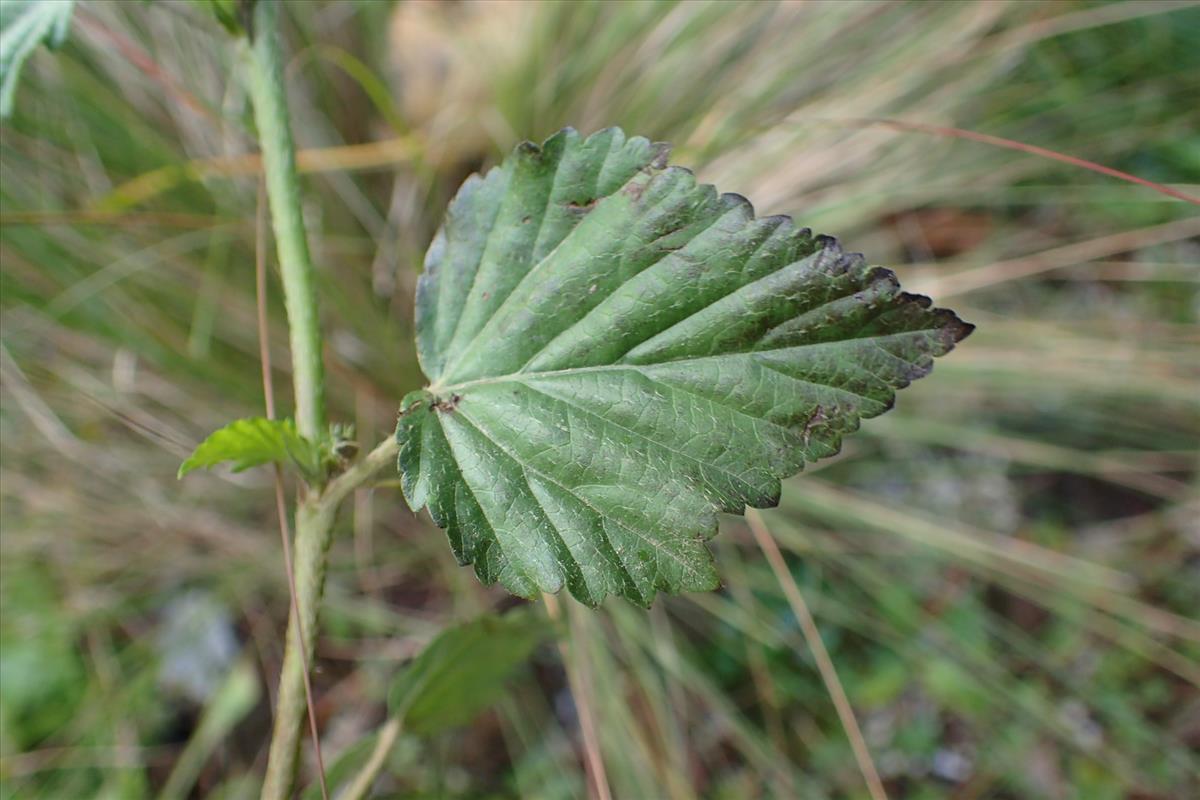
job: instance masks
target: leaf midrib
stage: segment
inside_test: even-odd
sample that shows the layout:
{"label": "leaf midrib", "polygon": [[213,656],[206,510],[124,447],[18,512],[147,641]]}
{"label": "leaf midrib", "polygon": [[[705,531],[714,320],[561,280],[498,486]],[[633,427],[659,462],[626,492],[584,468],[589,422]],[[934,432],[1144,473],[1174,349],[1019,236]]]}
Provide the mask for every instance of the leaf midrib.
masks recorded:
{"label": "leaf midrib", "polygon": [[[508,383],[525,383],[530,380],[628,370],[635,371],[645,375],[644,370],[672,364],[685,363],[700,365],[704,363],[818,347],[835,347],[855,342],[881,342],[926,333],[937,332],[938,328],[920,328],[879,336],[849,337],[831,341],[762,350],[743,351],[699,357],[682,356],[674,359],[648,364],[609,364],[567,368],[534,372],[519,371],[497,376],[486,376],[457,383],[444,385],[437,381],[429,385],[426,390],[436,396],[460,394],[474,387]],[[863,399],[874,400],[870,397],[845,388],[805,380],[788,376],[794,379],[847,392]],[[890,355],[896,355],[885,350]]]}

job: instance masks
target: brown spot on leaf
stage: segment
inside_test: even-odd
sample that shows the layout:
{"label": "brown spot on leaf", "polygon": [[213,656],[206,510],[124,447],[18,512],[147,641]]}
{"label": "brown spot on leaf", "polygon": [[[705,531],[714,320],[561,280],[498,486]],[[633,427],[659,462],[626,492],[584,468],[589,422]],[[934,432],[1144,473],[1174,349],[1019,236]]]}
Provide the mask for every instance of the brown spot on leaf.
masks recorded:
{"label": "brown spot on leaf", "polygon": [[827,419],[824,409],[818,405],[807,421],[802,432],[802,438],[806,448],[809,444],[811,436],[814,429],[824,423]]}

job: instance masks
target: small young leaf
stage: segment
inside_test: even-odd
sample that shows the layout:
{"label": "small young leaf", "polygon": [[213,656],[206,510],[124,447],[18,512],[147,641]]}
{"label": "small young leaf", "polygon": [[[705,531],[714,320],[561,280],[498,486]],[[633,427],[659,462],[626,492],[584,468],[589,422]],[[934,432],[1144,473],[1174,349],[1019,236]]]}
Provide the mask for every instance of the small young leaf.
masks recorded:
{"label": "small young leaf", "polygon": [[208,468],[227,461],[233,461],[233,471],[237,472],[266,463],[292,460],[306,477],[313,477],[320,471],[321,457],[318,447],[299,435],[293,420],[271,420],[264,418],[248,418],[235,421],[209,435],[179,468],[178,478],[197,468]]}
{"label": "small young leaf", "polygon": [[895,390],[930,372],[932,362],[973,329],[949,311],[931,308],[929,299],[901,292],[894,274],[780,216],[756,218],[747,199],[699,184],[687,169],[666,166],[666,148],[609,128],[585,139],[567,128],[538,146],[525,142],[499,167],[464,182],[428,252],[416,299],[418,353],[430,386],[403,399],[397,434],[404,495],[415,511],[424,505],[447,534],[460,563],[472,563],[480,577],[526,597],[567,587],[582,603],[597,604],[611,593],[648,606],[657,593],[714,589],[719,581],[706,542],[717,530],[717,513],[777,505],[781,479],[838,450],[842,436],[892,406]]}
{"label": "small young leaf", "polygon": [[0,117],[8,117],[12,112],[16,87],[22,65],[40,43],[44,43],[53,48],[60,46],[66,38],[75,0],[3,0],[0,4]]}
{"label": "small young leaf", "polygon": [[501,616],[487,616],[443,631],[398,675],[389,690],[388,703],[390,714],[402,716],[405,730],[424,735],[431,734],[469,721],[496,700],[505,684],[529,658],[533,651],[552,631],[548,622],[520,610]]}

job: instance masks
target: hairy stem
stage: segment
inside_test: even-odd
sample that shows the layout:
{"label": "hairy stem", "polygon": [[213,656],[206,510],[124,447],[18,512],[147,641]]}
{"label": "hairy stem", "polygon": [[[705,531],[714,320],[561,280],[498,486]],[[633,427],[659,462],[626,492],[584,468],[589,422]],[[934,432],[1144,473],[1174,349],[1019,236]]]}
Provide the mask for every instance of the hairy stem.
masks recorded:
{"label": "hairy stem", "polygon": [[276,713],[266,775],[261,796],[265,800],[282,800],[290,796],[306,706],[304,683],[304,666],[313,661],[320,603],[323,592],[327,560],[326,555],[332,539],[333,524],[337,510],[343,500],[385,466],[394,464],[398,449],[395,437],[389,437],[319,492],[314,492],[299,503],[296,514],[295,563],[293,568],[296,588],[295,612],[289,616],[284,662],[281,671]]}
{"label": "hairy stem", "polygon": [[311,663],[314,653],[320,600],[323,592],[328,548],[330,544],[337,505],[322,503],[310,497],[299,504],[296,514],[295,555],[294,573],[296,589],[296,602],[288,623],[284,659],[280,675],[277,705],[266,774],[261,795],[264,800],[282,800],[290,796],[307,702],[304,686],[305,665]]}
{"label": "hairy stem", "polygon": [[297,428],[300,434],[317,442],[325,436],[326,422],[321,338],[313,268],[302,218],[299,187],[283,77],[283,61],[278,32],[278,0],[259,0],[254,4],[248,74],[250,93],[260,142],[269,203],[284,291],[292,355]]}
{"label": "hairy stem", "polygon": [[[327,437],[322,352],[314,273],[301,213],[299,188],[283,76],[283,61],[278,32],[278,0],[260,0],[254,4],[249,29],[251,40],[247,68],[249,88],[260,142],[269,204],[285,298],[291,348],[297,428],[301,435],[315,442]],[[307,706],[307,667],[313,655],[328,552],[337,502],[322,503],[319,488],[305,493],[297,508],[293,571],[294,587],[279,688],[277,709],[262,797],[268,800],[282,800],[289,796],[293,782],[302,724]]]}

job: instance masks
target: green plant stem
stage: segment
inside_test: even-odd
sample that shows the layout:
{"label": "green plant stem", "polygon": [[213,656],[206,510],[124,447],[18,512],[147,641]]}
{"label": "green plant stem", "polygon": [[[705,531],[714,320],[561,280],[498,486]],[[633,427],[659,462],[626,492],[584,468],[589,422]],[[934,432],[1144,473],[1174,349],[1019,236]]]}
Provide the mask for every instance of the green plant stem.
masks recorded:
{"label": "green plant stem", "polygon": [[278,0],[259,0],[254,4],[248,72],[250,92],[262,155],[268,198],[282,279],[290,334],[297,427],[300,434],[313,441],[319,441],[326,436],[326,422],[322,350],[314,272],[302,218],[299,187],[283,77],[283,61],[278,31]]}
{"label": "green plant stem", "polygon": [[295,611],[289,615],[283,664],[280,673],[278,696],[266,774],[261,795],[264,800],[282,800],[290,795],[306,709],[306,695],[304,690],[305,666],[311,662],[314,654],[320,600],[323,593],[328,549],[331,542],[336,504],[325,504],[311,496],[298,505],[296,513],[294,556],[294,571],[296,591]]}
{"label": "green plant stem", "polygon": [[[293,140],[291,134],[278,29],[279,5],[277,0],[258,0],[253,7],[249,34],[251,39],[247,70],[250,94],[261,147],[267,193],[281,274],[290,335],[297,428],[301,435],[317,443],[327,438],[321,337],[314,274],[303,222]],[[294,557],[294,595],[286,637],[286,650],[280,678],[277,708],[262,796],[266,800],[283,800],[289,796],[294,778],[302,724],[307,706],[306,671],[314,652],[319,610],[337,502],[324,502],[320,485],[303,493],[296,510]]]}
{"label": "green plant stem", "polygon": [[[319,605],[323,593],[328,549],[332,540],[333,523],[338,508],[344,499],[381,469],[394,463],[399,447],[394,437],[388,437],[367,455],[331,481],[320,491],[309,494],[298,506],[296,514],[295,559],[296,607],[300,616],[290,615],[267,769],[261,796],[265,800],[283,800],[290,795],[305,713],[304,666],[312,662],[318,625]],[[305,641],[299,636],[302,629]]]}
{"label": "green plant stem", "polygon": [[320,498],[320,503],[337,505],[351,493],[371,479],[374,474],[387,466],[395,466],[399,448],[399,444],[394,436],[389,436],[364,457],[360,459],[330,482],[325,488]]}

